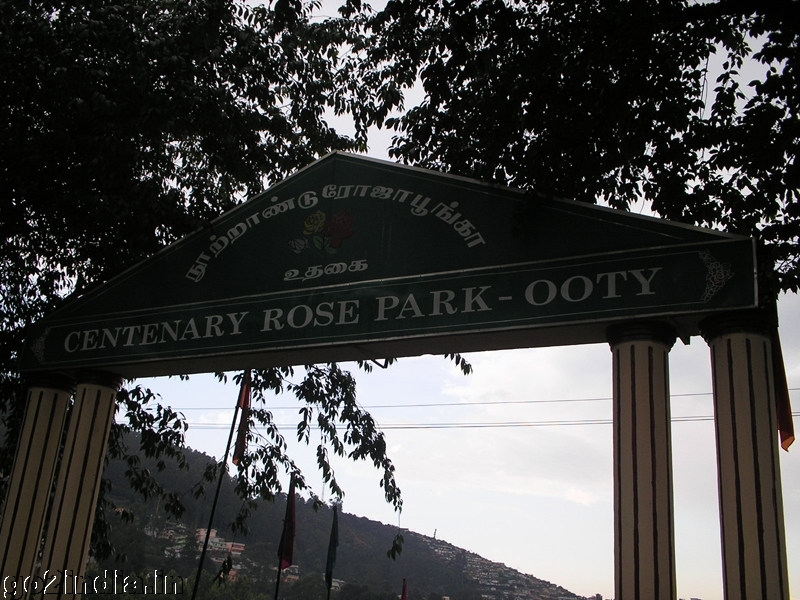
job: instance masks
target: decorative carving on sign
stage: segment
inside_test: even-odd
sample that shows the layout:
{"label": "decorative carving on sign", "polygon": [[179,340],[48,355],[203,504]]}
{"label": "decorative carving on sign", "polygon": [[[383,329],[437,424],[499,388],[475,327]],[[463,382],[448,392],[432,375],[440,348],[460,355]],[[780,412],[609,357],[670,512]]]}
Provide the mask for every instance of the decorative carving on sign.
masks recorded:
{"label": "decorative carving on sign", "polygon": [[44,354],[45,346],[45,340],[48,335],[50,331],[49,327],[45,329],[43,334],[36,339],[31,348],[33,353],[37,359],[41,364],[45,364],[45,358]]}
{"label": "decorative carving on sign", "polygon": [[703,302],[708,302],[724,287],[725,283],[733,277],[734,273],[730,268],[730,264],[717,261],[707,249],[698,253],[708,271],[706,277],[706,287],[702,297]]}

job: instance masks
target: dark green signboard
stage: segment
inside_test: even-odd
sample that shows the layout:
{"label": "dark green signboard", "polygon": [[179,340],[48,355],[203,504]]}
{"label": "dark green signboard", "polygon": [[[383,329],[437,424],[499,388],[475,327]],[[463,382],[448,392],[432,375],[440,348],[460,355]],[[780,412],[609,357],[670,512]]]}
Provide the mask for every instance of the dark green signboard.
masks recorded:
{"label": "dark green signboard", "polygon": [[669,315],[688,336],[696,332],[697,318],[710,312],[756,305],[752,240],[573,202],[542,198],[433,172],[337,153],[317,162],[32,327],[22,361],[22,370],[108,368],[127,376],[230,369],[270,364],[291,364],[497,347],[600,341],[609,323],[637,318]]}

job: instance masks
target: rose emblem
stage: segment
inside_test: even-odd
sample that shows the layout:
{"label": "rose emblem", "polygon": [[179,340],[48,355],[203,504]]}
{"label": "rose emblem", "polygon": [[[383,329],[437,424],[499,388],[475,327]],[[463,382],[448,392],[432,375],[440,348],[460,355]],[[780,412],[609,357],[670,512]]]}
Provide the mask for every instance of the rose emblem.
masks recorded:
{"label": "rose emblem", "polygon": [[306,218],[303,225],[303,236],[289,241],[289,245],[292,251],[299,254],[308,248],[311,248],[329,253],[336,253],[344,241],[354,235],[353,227],[355,220],[354,216],[345,209],[329,217],[322,211],[317,211]]}
{"label": "rose emblem", "polygon": [[308,216],[304,223],[304,235],[311,235],[316,233],[323,229],[326,221],[326,216],[324,212],[320,211],[318,211]]}

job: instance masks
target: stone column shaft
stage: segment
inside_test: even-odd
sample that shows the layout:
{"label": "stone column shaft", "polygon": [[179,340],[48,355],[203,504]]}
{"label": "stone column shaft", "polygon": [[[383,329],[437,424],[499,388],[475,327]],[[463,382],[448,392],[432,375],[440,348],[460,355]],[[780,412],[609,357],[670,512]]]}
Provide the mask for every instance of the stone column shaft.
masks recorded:
{"label": "stone column shaft", "polygon": [[775,405],[770,329],[759,327],[757,322],[723,317],[705,321],[704,335],[710,345],[713,377],[724,591],[726,600],[788,600],[789,596],[782,499],[778,450],[779,446]]}
{"label": "stone column shaft", "polygon": [[655,323],[611,328],[609,338],[613,355],[614,383],[613,387],[615,535],[615,597],[619,600],[676,600],[676,590],[674,536],[668,355],[676,337],[668,326]]}
{"label": "stone column shaft", "polygon": [[48,569],[65,573],[65,580],[59,591],[59,596],[77,594],[76,598],[80,597],[80,589],[73,590],[71,582],[66,576],[69,571],[73,576],[84,575],[96,505],[110,428],[116,408],[116,397],[121,381],[113,376],[104,374],[82,379],[79,375],[75,403],[68,422],[64,451],[42,555],[41,573]]}
{"label": "stone column shaft", "polygon": [[26,410],[23,419],[16,454],[9,482],[0,529],[0,575],[16,577],[15,581],[20,582],[27,576],[33,575],[42,537],[42,533],[59,453],[60,443],[70,398],[73,392],[73,383],[68,377],[50,374],[41,376],[29,387]]}

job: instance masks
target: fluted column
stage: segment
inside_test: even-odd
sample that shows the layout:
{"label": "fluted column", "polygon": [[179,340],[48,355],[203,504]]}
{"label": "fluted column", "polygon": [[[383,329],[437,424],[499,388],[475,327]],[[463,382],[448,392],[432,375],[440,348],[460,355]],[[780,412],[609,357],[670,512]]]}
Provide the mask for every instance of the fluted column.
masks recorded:
{"label": "fluted column", "polygon": [[[46,535],[41,569],[62,570],[66,573],[71,571],[73,575],[83,575],[87,559],[92,527],[110,428],[116,408],[116,396],[121,384],[121,378],[105,373],[82,373],[77,376],[78,381],[75,402],[67,427],[65,446]],[[72,589],[68,580],[60,589],[60,596],[81,592]]]}
{"label": "fluted column", "polygon": [[706,319],[701,325],[702,332],[711,349],[715,416],[724,591],[726,600],[788,600],[789,594],[778,448],[778,441],[771,345],[774,323],[759,313],[738,313]]}
{"label": "fluted column", "polygon": [[673,329],[665,324],[653,322],[616,326],[609,329],[608,338],[613,355],[613,419],[615,527],[615,597],[619,600],[676,600],[676,590],[671,452],[668,355],[676,337]]}
{"label": "fluted column", "polygon": [[29,379],[30,385],[16,453],[9,481],[0,529],[0,573],[3,577],[11,576],[16,583],[33,574],[42,536],[42,532],[54,476],[67,409],[74,389],[74,384],[70,377],[59,374],[39,374]]}

